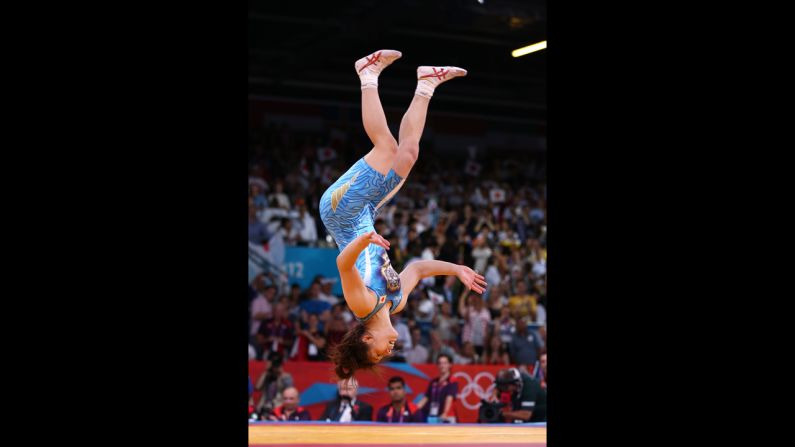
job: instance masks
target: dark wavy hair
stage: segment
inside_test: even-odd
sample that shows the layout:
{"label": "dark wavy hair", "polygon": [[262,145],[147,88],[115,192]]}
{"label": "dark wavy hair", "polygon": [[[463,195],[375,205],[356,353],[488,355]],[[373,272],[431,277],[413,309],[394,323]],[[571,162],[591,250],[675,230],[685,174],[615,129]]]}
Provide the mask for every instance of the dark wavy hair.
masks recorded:
{"label": "dark wavy hair", "polygon": [[328,356],[335,366],[334,371],[338,379],[347,379],[353,376],[357,370],[375,370],[376,363],[371,361],[368,355],[369,347],[361,338],[368,332],[365,325],[357,322],[355,326],[344,335],[341,341],[329,348]]}

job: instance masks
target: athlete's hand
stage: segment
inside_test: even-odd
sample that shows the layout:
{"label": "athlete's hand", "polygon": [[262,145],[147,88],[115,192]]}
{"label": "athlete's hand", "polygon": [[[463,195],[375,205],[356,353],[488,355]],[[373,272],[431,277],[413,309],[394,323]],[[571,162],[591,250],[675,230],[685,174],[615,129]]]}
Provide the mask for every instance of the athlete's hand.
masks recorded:
{"label": "athlete's hand", "polygon": [[480,294],[484,293],[486,285],[485,277],[477,273],[470,268],[462,265],[459,265],[457,276],[464,285],[469,289]]}
{"label": "athlete's hand", "polygon": [[376,233],[374,230],[362,236],[371,244],[375,244],[382,247],[388,251],[390,247],[389,241],[384,238]]}

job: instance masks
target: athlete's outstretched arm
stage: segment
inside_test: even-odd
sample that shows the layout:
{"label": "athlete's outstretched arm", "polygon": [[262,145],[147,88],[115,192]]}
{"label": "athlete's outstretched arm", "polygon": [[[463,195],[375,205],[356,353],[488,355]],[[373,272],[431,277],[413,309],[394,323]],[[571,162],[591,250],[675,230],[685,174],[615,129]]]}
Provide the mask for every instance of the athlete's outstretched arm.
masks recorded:
{"label": "athlete's outstretched arm", "polygon": [[373,298],[364,284],[355,266],[356,261],[360,253],[371,243],[378,245],[388,250],[390,245],[388,241],[373,231],[358,237],[348,244],[337,257],[337,265],[340,275],[341,283],[345,300],[353,313],[359,317],[363,317],[371,311],[373,306]]}
{"label": "athlete's outstretched arm", "polygon": [[[421,279],[432,276],[444,275],[457,276],[462,283],[469,289],[481,294],[485,291],[486,283],[485,278],[468,267],[443,261],[433,260],[425,260],[423,261],[416,261],[410,264],[401,272],[400,277],[403,296],[406,297],[411,293]],[[406,300],[403,300],[402,307]]]}

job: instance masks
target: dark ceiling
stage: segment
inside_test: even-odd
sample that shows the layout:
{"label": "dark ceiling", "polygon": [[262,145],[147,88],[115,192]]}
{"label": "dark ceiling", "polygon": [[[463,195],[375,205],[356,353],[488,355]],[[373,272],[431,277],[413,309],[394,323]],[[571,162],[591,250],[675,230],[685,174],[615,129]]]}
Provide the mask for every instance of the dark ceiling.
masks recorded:
{"label": "dark ceiling", "polygon": [[541,0],[518,1],[486,0],[482,4],[475,0],[434,1],[430,0],[370,1],[311,2],[293,1],[250,1],[248,19],[249,49],[249,94],[276,97],[306,98],[349,103],[358,101],[359,84],[353,69],[354,60],[380,48],[399,49],[404,54],[379,79],[379,91],[385,106],[405,107],[411,99],[416,83],[415,70],[418,65],[455,65],[469,70],[469,76],[443,85],[434,97],[434,109],[497,120],[503,119],[521,125],[528,122],[536,134],[546,127],[546,50],[513,59],[510,53],[514,49],[546,39],[546,2]]}

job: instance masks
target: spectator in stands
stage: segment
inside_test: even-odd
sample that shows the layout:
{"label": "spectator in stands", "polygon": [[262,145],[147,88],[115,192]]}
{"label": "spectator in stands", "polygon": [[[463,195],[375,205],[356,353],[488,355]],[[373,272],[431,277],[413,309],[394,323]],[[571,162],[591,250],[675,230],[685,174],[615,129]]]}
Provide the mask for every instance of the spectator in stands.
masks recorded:
{"label": "spectator in stands", "polygon": [[298,216],[299,230],[298,239],[299,245],[313,246],[317,243],[318,237],[317,225],[314,217],[309,212],[303,199],[298,199],[299,207],[299,218]]}
{"label": "spectator in stands", "polygon": [[510,358],[504,344],[503,344],[499,334],[495,334],[490,337],[490,340],[487,352],[483,363],[491,365],[502,364],[506,365],[510,364]]}
{"label": "spectator in stands", "polygon": [[513,227],[508,219],[505,219],[499,226],[499,230],[496,238],[498,244],[506,246],[515,246],[520,243],[518,236]]}
{"label": "spectator in stands", "polygon": [[517,321],[516,331],[513,335],[509,347],[509,352],[514,364],[532,367],[538,358],[540,353],[541,345],[538,337],[528,330],[528,320],[524,318]]}
{"label": "spectator in stands", "polygon": [[484,305],[482,297],[477,294],[465,289],[459,300],[459,312],[464,322],[462,333],[462,344],[471,343],[478,357],[482,357],[487,340],[487,334],[491,319],[491,315]]}
{"label": "spectator in stands", "polygon": [[532,206],[528,214],[530,219],[533,224],[537,225],[545,221],[545,210],[546,209],[545,202],[543,198],[538,198]]}
{"label": "spectator in stands", "polygon": [[249,241],[258,244],[266,243],[270,239],[271,235],[266,226],[258,219],[256,207],[252,204],[250,204],[248,210],[248,237]]}
{"label": "spectator in stands", "polygon": [[331,316],[328,322],[325,326],[325,333],[328,345],[330,347],[340,342],[348,330],[348,325],[350,320],[346,321],[345,316],[344,303],[339,303],[332,306]]}
{"label": "spectator in stands", "polygon": [[474,261],[471,252],[471,246],[472,238],[466,231],[464,224],[459,224],[456,233],[456,248],[458,252],[458,263],[465,265],[473,265]]}
{"label": "spectator in stands", "polygon": [[399,376],[395,376],[389,379],[388,388],[391,400],[391,403],[380,408],[377,413],[376,421],[393,423],[424,422],[424,415],[416,405],[406,399],[406,387],[403,378]]}
{"label": "spectator in stands", "polygon": [[505,284],[499,283],[495,283],[488,291],[488,307],[493,320],[501,317],[504,308],[510,313],[510,309],[508,306],[508,297],[506,291],[507,288]]}
{"label": "spectator in stands", "polygon": [[414,327],[411,331],[412,348],[408,349],[404,349],[403,355],[407,363],[428,363],[429,351],[421,343],[421,329],[418,327]]}
{"label": "spectator in stands", "polygon": [[[509,283],[505,282],[510,279],[507,261],[500,248],[494,250],[493,255],[487,269],[485,276],[488,284],[495,285],[502,284],[506,287]],[[507,294],[508,290],[507,287],[502,291]]]}
{"label": "spectator in stands", "polygon": [[455,350],[450,346],[448,344],[444,343],[438,330],[430,330],[431,349],[429,355],[429,362],[436,364],[440,356],[446,356],[451,360],[455,354]]}
{"label": "spectator in stands", "polygon": [[319,328],[319,322],[317,314],[308,314],[308,320],[307,327],[297,331],[298,336],[293,346],[290,359],[297,361],[326,361],[326,347],[327,341],[324,334]]}
{"label": "spectator in stands", "polygon": [[529,236],[529,230],[531,223],[529,217],[529,211],[526,205],[522,204],[516,207],[516,212],[514,221],[517,232],[517,236],[520,241],[526,240]]}
{"label": "spectator in stands", "polygon": [[[457,294],[454,290],[457,282],[456,278],[452,276],[444,277],[444,280],[441,292],[445,302],[452,304]],[[449,262],[453,262],[446,259],[440,259]],[[452,310],[452,306],[450,309]]]}
{"label": "spectator in stands", "polygon": [[516,331],[516,321],[511,317],[509,308],[506,306],[501,309],[499,318],[496,320],[494,325],[496,334],[500,337],[504,350],[507,351],[513,335]]}
{"label": "spectator in stands", "polygon": [[492,256],[492,252],[487,243],[486,232],[482,232],[477,235],[472,242],[472,257],[475,259],[474,270],[482,274],[486,271],[488,259]]}
{"label": "spectator in stands", "polygon": [[280,208],[287,210],[290,209],[290,201],[288,196],[284,192],[284,183],[282,179],[278,179],[274,185],[274,192],[270,195],[268,199],[272,206]]}
{"label": "spectator in stands", "polygon": [[442,342],[446,344],[454,344],[460,332],[460,321],[458,317],[452,313],[452,305],[446,301],[440,304],[440,313],[436,315],[434,322],[434,326],[437,330]]}
{"label": "spectator in stands", "polygon": [[296,246],[299,239],[299,231],[294,227],[292,219],[286,217],[281,219],[281,227],[278,229],[284,241],[284,244],[288,246]]}
{"label": "spectator in stands", "polygon": [[308,314],[313,314],[319,316],[321,320],[325,321],[328,319],[328,315],[323,314],[330,314],[330,309],[332,304],[321,299],[321,292],[322,290],[319,279],[315,279],[310,286],[305,299],[300,304],[301,310],[305,311]]}
{"label": "spectator in stands", "polygon": [[262,347],[257,338],[261,322],[266,320],[272,317],[273,300],[276,294],[276,287],[272,284],[266,285],[260,280],[255,280],[255,288],[258,292],[257,297],[251,302],[251,342],[257,350],[257,358],[262,359]]}
{"label": "spectator in stands", "polygon": [[332,293],[332,287],[336,280],[331,278],[320,278],[319,280],[320,286],[319,299],[328,303],[333,306],[341,301],[337,296]]}
{"label": "spectator in stands", "polygon": [[250,191],[249,196],[253,203],[256,209],[260,210],[268,207],[268,201],[264,193],[261,185],[257,183],[250,183],[249,188]]}
{"label": "spectator in stands", "polygon": [[[541,245],[538,239],[528,238],[526,242],[527,256],[527,261],[533,264],[535,271],[535,265],[545,265],[546,261],[546,251]],[[542,276],[545,272],[545,266],[543,270],[541,274]]]}
{"label": "spectator in stands", "polygon": [[537,296],[534,295],[528,292],[527,281],[524,279],[519,279],[516,283],[516,295],[509,297],[509,305],[511,309],[512,316],[516,319],[529,317],[534,322],[536,315]]}
{"label": "spectator in stands", "polygon": [[431,325],[436,315],[436,307],[428,294],[428,289],[424,288],[416,288],[413,292],[411,298],[417,302],[416,312],[413,319],[419,324],[426,326]]}
{"label": "spectator in stands", "polygon": [[376,233],[387,239],[392,235],[392,231],[386,224],[385,220],[381,218],[377,218],[374,222],[374,226]]}
{"label": "spectator in stands", "polygon": [[[403,321],[403,320],[399,314],[391,314],[390,317],[392,326],[397,332],[397,339],[395,345],[397,350],[410,350],[413,345],[409,328]],[[418,301],[414,300],[415,304]]]}
{"label": "spectator in stands", "polygon": [[300,285],[296,283],[291,284],[289,293],[287,297],[288,303],[288,317],[295,325],[299,319],[300,313],[303,309],[302,310],[300,306],[302,295],[302,291]]}
{"label": "spectator in stands", "polygon": [[273,354],[277,354],[282,357],[289,353],[295,336],[293,323],[288,318],[287,308],[284,302],[277,302],[273,307],[273,317],[265,320],[261,324],[257,336],[257,338],[263,357],[269,359]]}
{"label": "spectator in stands", "polygon": [[453,359],[453,364],[477,364],[481,363],[481,358],[476,352],[472,343],[468,341],[463,343],[462,348],[460,353],[454,354]]}
{"label": "spectator in stands", "polygon": [[464,229],[464,233],[471,238],[475,236],[476,232],[475,228],[477,223],[477,219],[473,211],[472,205],[466,204],[463,209],[463,213],[459,219],[458,224],[463,225]]}
{"label": "spectator in stands", "polygon": [[496,226],[492,213],[491,214],[487,208],[481,208],[477,214],[477,220],[475,226],[474,232],[469,233],[473,238],[476,233],[486,230],[488,235],[496,231]]}
{"label": "spectator in stands", "polygon": [[357,399],[358,391],[358,381],[352,377],[349,379],[343,379],[338,381],[337,385],[338,395],[333,401],[329,402],[319,420],[347,423],[354,421],[372,421],[373,415],[373,409],[371,405],[363,401]]}
{"label": "spectator in stands", "polygon": [[[439,236],[438,243],[439,247],[439,260],[454,263],[459,263],[459,252],[455,236],[448,236],[446,233]],[[451,283],[455,285],[455,282]]]}
{"label": "spectator in stands", "polygon": [[534,322],[541,327],[544,327],[546,324],[546,316],[545,297],[541,296],[537,302],[536,309],[536,317]]}
{"label": "spectator in stands", "polygon": [[268,420],[277,421],[307,421],[311,419],[309,412],[299,405],[300,400],[300,396],[297,389],[294,387],[288,387],[283,392],[283,405],[275,408],[272,414],[268,416]]}

